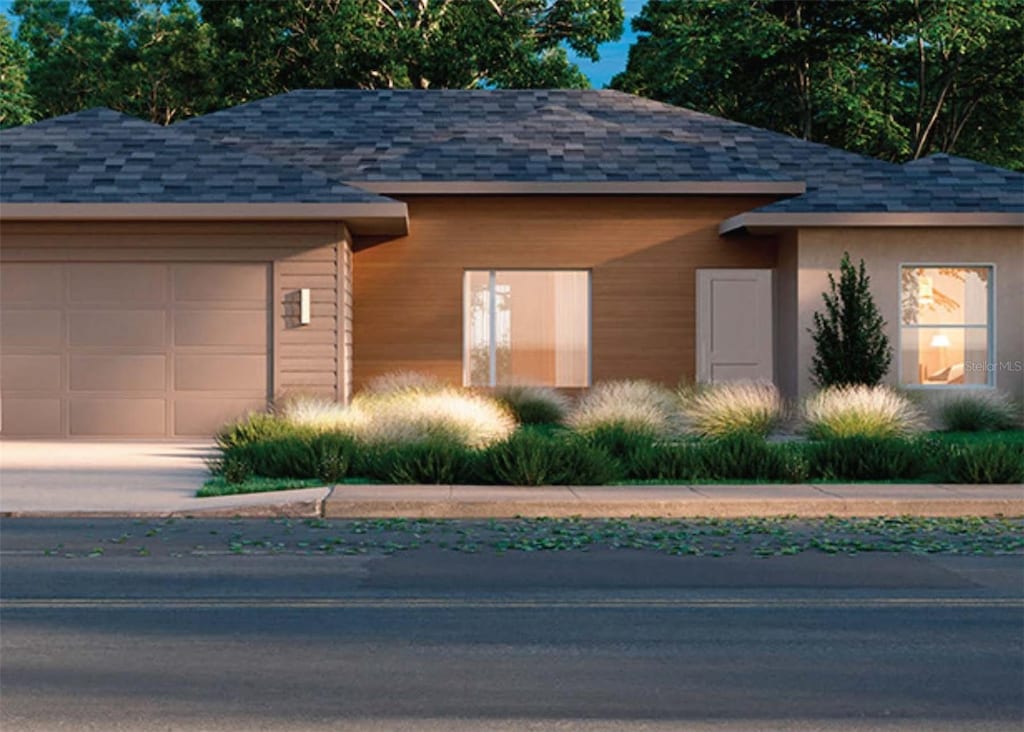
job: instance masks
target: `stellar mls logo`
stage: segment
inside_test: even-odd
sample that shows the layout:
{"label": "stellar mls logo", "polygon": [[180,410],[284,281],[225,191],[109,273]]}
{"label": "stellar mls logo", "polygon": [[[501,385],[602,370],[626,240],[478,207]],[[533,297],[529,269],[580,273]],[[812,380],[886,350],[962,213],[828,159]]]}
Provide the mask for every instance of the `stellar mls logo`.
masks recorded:
{"label": "stellar mls logo", "polygon": [[1024,361],[1020,360],[1015,360],[1011,361],[987,362],[966,361],[964,365],[965,372],[993,372],[997,371],[1006,372],[1024,372]]}

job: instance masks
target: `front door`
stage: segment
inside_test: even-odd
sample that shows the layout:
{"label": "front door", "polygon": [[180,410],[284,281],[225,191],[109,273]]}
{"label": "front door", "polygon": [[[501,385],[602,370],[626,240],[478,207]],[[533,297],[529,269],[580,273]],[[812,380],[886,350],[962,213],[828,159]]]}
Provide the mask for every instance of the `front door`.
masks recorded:
{"label": "front door", "polygon": [[772,271],[764,269],[702,269],[697,271],[697,380],[701,382],[717,382],[743,379],[771,381],[773,377],[772,316]]}

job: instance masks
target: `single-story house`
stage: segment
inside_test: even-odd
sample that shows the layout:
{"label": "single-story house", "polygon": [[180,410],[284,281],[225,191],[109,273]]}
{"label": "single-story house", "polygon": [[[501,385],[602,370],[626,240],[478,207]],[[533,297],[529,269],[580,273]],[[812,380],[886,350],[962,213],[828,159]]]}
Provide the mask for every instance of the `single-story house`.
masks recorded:
{"label": "single-story house", "polygon": [[224,421],[287,393],[314,393],[342,400],[381,372],[415,370],[474,387],[524,380],[574,390],[607,379],[644,378],[674,385],[683,380],[772,379],[792,398],[810,391],[811,319],[844,251],[864,259],[895,355],[889,381],[926,392],[995,388],[1024,397],[1024,175],[942,154],[901,166],[614,91],[416,91],[300,90],[162,127],[102,108],[0,132],[0,262],[2,435],[172,437],[208,434]]}

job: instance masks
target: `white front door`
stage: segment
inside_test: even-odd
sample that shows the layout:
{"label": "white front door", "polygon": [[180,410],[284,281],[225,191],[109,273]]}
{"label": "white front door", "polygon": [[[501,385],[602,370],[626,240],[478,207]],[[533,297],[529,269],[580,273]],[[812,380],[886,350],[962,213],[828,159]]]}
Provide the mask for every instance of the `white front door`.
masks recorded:
{"label": "white front door", "polygon": [[697,380],[701,382],[717,382],[743,379],[771,381],[773,377],[772,304],[772,271],[764,269],[697,269]]}

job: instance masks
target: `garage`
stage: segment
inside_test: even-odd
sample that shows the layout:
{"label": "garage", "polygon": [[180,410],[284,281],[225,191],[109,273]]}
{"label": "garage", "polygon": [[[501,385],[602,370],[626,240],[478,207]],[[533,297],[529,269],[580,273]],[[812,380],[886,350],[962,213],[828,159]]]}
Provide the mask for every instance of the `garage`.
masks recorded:
{"label": "garage", "polygon": [[11,437],[183,437],[208,435],[226,420],[267,403],[271,381],[271,264],[264,262],[208,262],[6,261],[0,269],[0,381],[3,436]]}

